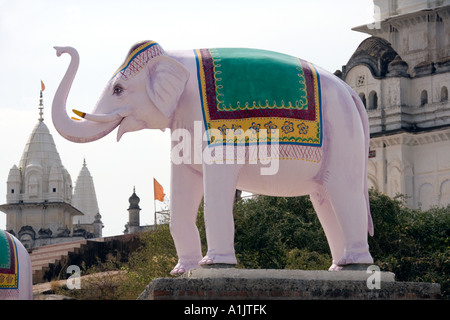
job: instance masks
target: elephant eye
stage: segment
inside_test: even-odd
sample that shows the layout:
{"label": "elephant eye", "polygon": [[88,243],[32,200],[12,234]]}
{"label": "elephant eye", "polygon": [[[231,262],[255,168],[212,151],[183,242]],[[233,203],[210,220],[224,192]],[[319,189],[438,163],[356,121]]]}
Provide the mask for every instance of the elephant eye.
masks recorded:
{"label": "elephant eye", "polygon": [[113,94],[116,95],[120,95],[122,94],[124,90],[122,86],[118,85],[116,85],[113,90]]}

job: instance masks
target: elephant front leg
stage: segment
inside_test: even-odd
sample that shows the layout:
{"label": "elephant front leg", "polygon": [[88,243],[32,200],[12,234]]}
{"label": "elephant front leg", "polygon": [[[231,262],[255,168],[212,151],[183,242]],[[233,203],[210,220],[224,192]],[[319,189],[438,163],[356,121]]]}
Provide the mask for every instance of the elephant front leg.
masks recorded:
{"label": "elephant front leg", "polygon": [[233,208],[235,192],[239,170],[242,166],[230,164],[205,164],[203,169],[204,179],[204,195],[205,193],[204,206],[205,224],[208,249],[206,256],[199,262],[200,265],[229,264],[233,265],[237,263],[234,247],[234,231]]}
{"label": "elephant front leg", "polygon": [[184,164],[176,165],[172,163],[170,213],[171,211],[170,223],[170,229],[172,237],[174,241],[178,257],[178,263],[171,272],[172,275],[177,275],[199,267],[198,263],[202,257],[200,236],[196,224],[198,210],[201,199],[203,195],[203,182],[201,173]]}

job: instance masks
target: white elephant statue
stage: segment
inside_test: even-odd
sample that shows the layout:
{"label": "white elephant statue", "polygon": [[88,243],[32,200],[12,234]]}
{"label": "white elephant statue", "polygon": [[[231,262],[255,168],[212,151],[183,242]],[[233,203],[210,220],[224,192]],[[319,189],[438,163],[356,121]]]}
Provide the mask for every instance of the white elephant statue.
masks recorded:
{"label": "white elephant statue", "polygon": [[[76,142],[90,142],[103,137],[118,126],[117,141],[124,133],[144,129],[172,129],[172,150],[170,208],[170,227],[179,259],[171,274],[179,274],[202,265],[235,264],[233,202],[236,189],[258,194],[274,196],[300,196],[309,194],[324,230],[331,250],[333,262],[329,270],[340,270],[344,265],[373,263],[368,246],[367,233],[374,234],[368,201],[367,170],[369,143],[369,129],[368,118],[363,104],[356,93],[337,77],[301,59],[272,51],[238,48],[219,48],[167,52],[155,41],[144,41],[133,46],[122,64],[109,81],[94,110],[90,113],[72,110],[79,117],[69,117],[66,112],[66,101],[79,64],[79,54],[72,47],[55,47],[58,56],[64,53],[70,54],[71,62],[55,94],[52,109],[52,118],[57,131],[68,140]],[[196,224],[197,212],[203,196],[205,205],[205,221],[208,250],[202,258],[200,239]]]}
{"label": "white elephant statue", "polygon": [[32,281],[32,268],[30,256],[25,248],[17,238],[5,231],[0,230],[0,300],[33,300]]}

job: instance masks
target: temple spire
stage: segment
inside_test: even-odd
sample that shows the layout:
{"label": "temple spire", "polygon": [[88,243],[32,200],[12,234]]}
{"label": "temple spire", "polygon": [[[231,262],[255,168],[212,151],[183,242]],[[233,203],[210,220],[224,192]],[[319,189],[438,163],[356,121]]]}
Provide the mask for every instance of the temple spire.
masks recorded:
{"label": "temple spire", "polygon": [[39,111],[39,117],[40,115],[39,121],[42,122],[44,120],[43,115],[43,107],[44,109],[43,102],[43,91],[45,90],[45,86],[42,80],[41,81],[41,87],[40,96]]}

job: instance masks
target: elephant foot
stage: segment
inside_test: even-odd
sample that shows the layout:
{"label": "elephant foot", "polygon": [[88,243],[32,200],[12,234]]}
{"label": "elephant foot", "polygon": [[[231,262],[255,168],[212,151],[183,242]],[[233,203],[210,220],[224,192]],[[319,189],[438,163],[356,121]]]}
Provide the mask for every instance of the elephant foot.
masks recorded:
{"label": "elephant foot", "polygon": [[333,263],[328,270],[329,271],[340,271],[342,270],[342,266],[336,265],[338,264]]}
{"label": "elephant foot", "polygon": [[337,261],[333,260],[333,264],[330,266],[329,271],[352,270],[363,270],[363,267],[366,266],[365,271],[369,265],[373,264],[373,259],[368,250],[365,250],[361,252],[354,251],[352,252],[345,252],[343,257]]}
{"label": "elephant foot", "polygon": [[366,264],[368,265],[373,264],[373,259],[369,252],[367,250],[366,252],[360,253],[356,252],[352,253],[345,253],[343,257],[338,261],[337,265],[341,266],[345,265],[356,264],[362,264],[362,265]]}
{"label": "elephant foot", "polygon": [[184,274],[186,271],[186,269],[182,266],[176,265],[178,266],[175,266],[173,270],[170,273],[171,275],[176,276]]}
{"label": "elephant foot", "polygon": [[216,265],[235,265],[238,263],[234,254],[222,255],[216,254],[214,255],[206,255],[203,259],[198,262],[199,265],[203,267],[205,266]]}
{"label": "elephant foot", "polygon": [[184,273],[189,271],[190,270],[199,268],[198,259],[194,259],[196,260],[184,261],[179,261],[178,263],[173,269],[170,273],[171,275],[176,276],[184,274]]}

